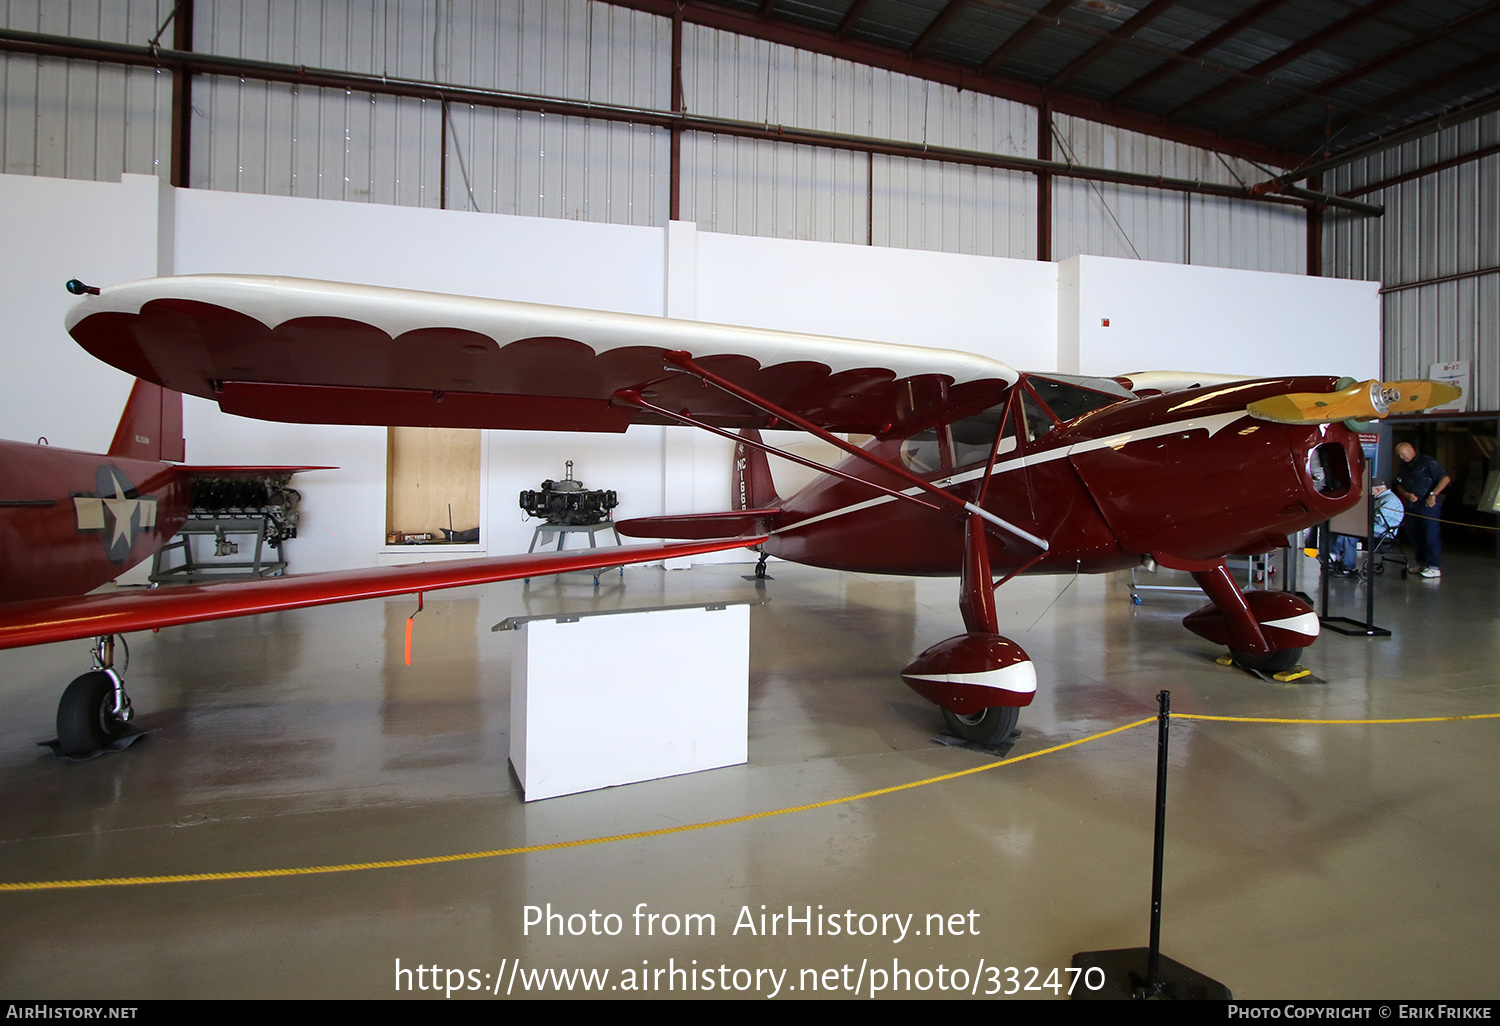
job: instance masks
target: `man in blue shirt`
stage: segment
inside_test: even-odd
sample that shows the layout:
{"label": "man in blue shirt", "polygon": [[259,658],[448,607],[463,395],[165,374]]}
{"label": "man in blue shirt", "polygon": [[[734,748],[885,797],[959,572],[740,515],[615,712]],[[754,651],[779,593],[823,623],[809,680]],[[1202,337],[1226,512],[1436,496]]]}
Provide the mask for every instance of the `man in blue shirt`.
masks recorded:
{"label": "man in blue shirt", "polygon": [[1408,521],[1407,532],[1413,543],[1420,574],[1425,578],[1440,578],[1441,544],[1439,531],[1443,492],[1451,484],[1451,479],[1441,465],[1432,457],[1418,454],[1410,443],[1402,443],[1395,448],[1400,464],[1395,477],[1395,490],[1414,519]]}

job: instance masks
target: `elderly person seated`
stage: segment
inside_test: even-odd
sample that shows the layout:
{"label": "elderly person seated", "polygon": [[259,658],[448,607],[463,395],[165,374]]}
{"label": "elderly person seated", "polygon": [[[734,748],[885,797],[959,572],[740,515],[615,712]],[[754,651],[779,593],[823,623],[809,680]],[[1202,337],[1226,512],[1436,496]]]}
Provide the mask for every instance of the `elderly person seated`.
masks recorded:
{"label": "elderly person seated", "polygon": [[[1373,518],[1373,544],[1378,545],[1381,539],[1394,532],[1404,519],[1405,511],[1399,496],[1389,488],[1383,480],[1377,479],[1372,482],[1371,494],[1374,505]],[[1355,536],[1337,535],[1331,548],[1331,560],[1333,572],[1349,575],[1357,572],[1358,556],[1358,542]]]}

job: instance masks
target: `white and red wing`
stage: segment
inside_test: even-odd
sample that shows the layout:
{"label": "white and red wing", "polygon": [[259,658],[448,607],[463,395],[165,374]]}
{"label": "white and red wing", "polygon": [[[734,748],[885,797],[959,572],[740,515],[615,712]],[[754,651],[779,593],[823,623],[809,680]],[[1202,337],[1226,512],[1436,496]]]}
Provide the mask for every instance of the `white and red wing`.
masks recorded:
{"label": "white and red wing", "polygon": [[1163,370],[1133,372],[1116,376],[1113,380],[1139,395],[1151,395],[1181,391],[1188,389],[1215,385],[1232,384],[1249,379],[1244,375]]}
{"label": "white and red wing", "polygon": [[667,424],[658,414],[613,401],[617,391],[636,388],[653,404],[675,410],[687,407],[703,421],[723,427],[766,427],[768,415],[723,392],[706,390],[698,380],[664,366],[665,353],[684,352],[708,370],[830,430],[882,434],[956,407],[981,407],[1018,378],[1015,370],[996,360],[951,350],[294,278],[204,275],[156,279],[113,286],[81,300],[67,315],[68,331],[91,354],[138,377],[216,401],[226,412],[281,421],[604,431],[623,431],[631,424]]}

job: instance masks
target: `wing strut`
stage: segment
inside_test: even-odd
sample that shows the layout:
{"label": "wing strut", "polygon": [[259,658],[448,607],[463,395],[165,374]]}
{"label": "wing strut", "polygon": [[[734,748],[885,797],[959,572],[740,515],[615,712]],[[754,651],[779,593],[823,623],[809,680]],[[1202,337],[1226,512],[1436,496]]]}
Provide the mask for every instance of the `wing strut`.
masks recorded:
{"label": "wing strut", "polygon": [[738,435],[696,419],[689,415],[675,412],[645,400],[637,389],[621,389],[613,395],[617,401],[646,410],[685,425],[703,429],[739,443],[747,444],[764,452],[849,481],[875,489],[895,498],[910,502],[936,512],[949,512],[943,508],[899,491],[767,444],[760,440]]}
{"label": "wing strut", "polygon": [[[1045,551],[1049,549],[1048,542],[971,503],[964,500],[899,466],[876,457],[804,418],[744,389],[698,364],[688,353],[681,351],[668,351],[663,358],[669,366],[683,370],[778,419],[786,421],[853,456],[901,479],[937,500],[945,510],[959,516],[975,515]],[[902,495],[909,500],[915,497]]]}

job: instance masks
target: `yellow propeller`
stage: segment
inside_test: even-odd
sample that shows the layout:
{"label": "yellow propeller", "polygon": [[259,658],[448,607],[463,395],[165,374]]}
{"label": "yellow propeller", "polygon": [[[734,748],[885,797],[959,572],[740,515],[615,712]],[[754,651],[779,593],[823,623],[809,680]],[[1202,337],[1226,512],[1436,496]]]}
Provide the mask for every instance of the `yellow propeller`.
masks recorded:
{"label": "yellow propeller", "polygon": [[1410,412],[1443,405],[1459,398],[1463,393],[1457,386],[1425,379],[1399,381],[1386,384],[1374,379],[1352,384],[1338,391],[1318,393],[1291,393],[1275,396],[1248,404],[1247,412],[1257,419],[1286,424],[1311,424],[1350,420],[1362,421],[1382,418],[1393,412]]}
{"label": "yellow propeller", "polygon": [[1456,385],[1425,379],[1414,379],[1389,383],[1385,387],[1387,395],[1389,411],[1393,413],[1412,412],[1444,405],[1462,397],[1462,389]]}

